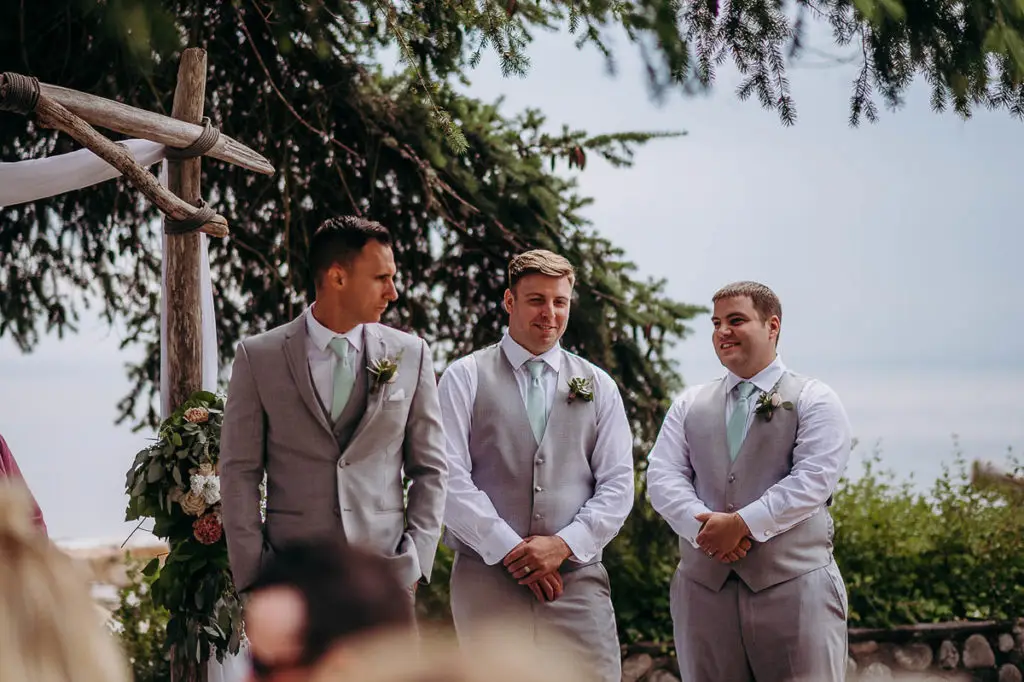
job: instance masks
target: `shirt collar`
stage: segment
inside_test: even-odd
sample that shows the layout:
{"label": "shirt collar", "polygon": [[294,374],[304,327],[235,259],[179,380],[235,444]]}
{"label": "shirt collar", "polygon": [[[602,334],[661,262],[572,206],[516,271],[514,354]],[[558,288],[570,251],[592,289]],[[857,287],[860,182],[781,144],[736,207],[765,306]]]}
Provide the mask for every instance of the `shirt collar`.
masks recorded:
{"label": "shirt collar", "polygon": [[726,381],[726,385],[727,393],[731,392],[737,385],[743,381],[748,381],[755,385],[757,389],[765,393],[769,392],[779,381],[786,369],[782,361],[780,356],[776,355],[776,358],[765,368],[753,377],[746,380],[727,370]]}
{"label": "shirt collar", "polygon": [[343,337],[347,339],[356,353],[360,352],[362,348],[363,334],[363,324],[358,325],[344,334],[339,334],[326,327],[313,316],[313,307],[315,303],[306,309],[306,328],[308,336],[316,348],[322,351],[326,351],[331,341],[337,337]]}
{"label": "shirt collar", "polygon": [[501,340],[501,347],[514,370],[518,370],[527,362],[534,359],[541,360],[557,373],[560,371],[561,349],[560,344],[556,343],[554,347],[539,356],[535,356],[517,342],[506,332]]}

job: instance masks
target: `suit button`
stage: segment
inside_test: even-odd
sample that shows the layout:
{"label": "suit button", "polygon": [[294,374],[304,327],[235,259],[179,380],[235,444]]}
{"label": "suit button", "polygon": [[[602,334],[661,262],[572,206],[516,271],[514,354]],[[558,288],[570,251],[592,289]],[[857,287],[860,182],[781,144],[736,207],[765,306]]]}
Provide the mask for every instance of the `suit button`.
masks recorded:
{"label": "suit button", "polygon": [[536,460],[536,464],[539,465],[543,464],[544,463],[544,459],[543,458],[539,458]]}
{"label": "suit button", "polygon": [[734,474],[730,474],[727,479],[730,483],[734,481],[735,480],[735,476]]}
{"label": "suit button", "polygon": [[543,517],[541,514],[536,514],[535,513],[534,518],[539,520],[544,518]]}
{"label": "suit button", "polygon": [[542,492],[543,490],[544,489],[540,486],[536,486],[535,488],[535,492]]}

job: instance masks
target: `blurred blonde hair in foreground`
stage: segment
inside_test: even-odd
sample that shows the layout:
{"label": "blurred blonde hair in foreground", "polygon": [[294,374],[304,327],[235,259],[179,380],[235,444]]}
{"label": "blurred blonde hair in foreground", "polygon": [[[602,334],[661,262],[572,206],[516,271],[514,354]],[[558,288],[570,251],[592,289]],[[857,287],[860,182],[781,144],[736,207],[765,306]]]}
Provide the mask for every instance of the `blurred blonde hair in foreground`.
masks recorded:
{"label": "blurred blonde hair in foreground", "polygon": [[33,523],[33,506],[27,492],[19,485],[0,482],[0,682],[126,682],[129,678],[126,663],[113,635],[102,621],[100,613],[92,599],[84,576],[73,564]]}
{"label": "blurred blonde hair in foreground", "polygon": [[378,635],[350,642],[331,653],[310,682],[500,682],[594,682],[583,662],[569,657],[567,647],[558,647],[557,643],[547,640],[541,649],[521,629],[486,627],[457,641],[454,635],[437,632],[424,632],[419,635],[395,634]]}

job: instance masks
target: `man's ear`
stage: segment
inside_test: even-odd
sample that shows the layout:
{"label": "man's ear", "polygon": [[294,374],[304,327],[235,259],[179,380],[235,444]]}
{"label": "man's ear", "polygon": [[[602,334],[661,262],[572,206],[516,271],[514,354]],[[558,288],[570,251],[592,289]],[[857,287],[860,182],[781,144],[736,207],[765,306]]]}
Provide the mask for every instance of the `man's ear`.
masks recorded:
{"label": "man's ear", "polygon": [[506,313],[511,313],[512,308],[514,304],[514,294],[510,289],[506,289],[503,296],[503,306],[502,306]]}

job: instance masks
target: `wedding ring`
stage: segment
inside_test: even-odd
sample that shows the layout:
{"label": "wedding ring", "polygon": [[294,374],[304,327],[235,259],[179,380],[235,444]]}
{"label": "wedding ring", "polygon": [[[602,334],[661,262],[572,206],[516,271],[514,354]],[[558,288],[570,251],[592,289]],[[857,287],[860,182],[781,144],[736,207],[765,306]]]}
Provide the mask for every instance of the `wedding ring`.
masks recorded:
{"label": "wedding ring", "polygon": [[532,569],[528,566],[527,565],[524,569],[525,573],[528,574],[530,573]]}
{"label": "wedding ring", "polygon": [[712,551],[707,551],[706,554],[708,557],[712,557],[714,556],[714,552]]}

